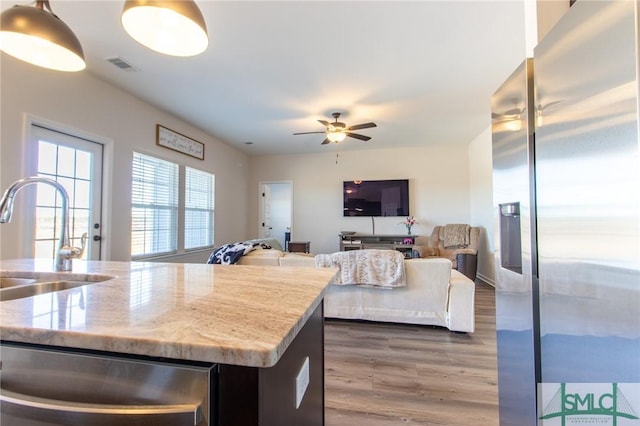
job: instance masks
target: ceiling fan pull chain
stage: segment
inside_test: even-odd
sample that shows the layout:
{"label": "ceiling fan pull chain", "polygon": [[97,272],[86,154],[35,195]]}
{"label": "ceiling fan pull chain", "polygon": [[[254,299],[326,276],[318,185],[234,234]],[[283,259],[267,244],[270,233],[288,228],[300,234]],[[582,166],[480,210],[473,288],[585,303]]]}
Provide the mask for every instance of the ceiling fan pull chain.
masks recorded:
{"label": "ceiling fan pull chain", "polygon": [[338,163],[338,159],[339,155],[340,154],[336,153],[336,166]]}

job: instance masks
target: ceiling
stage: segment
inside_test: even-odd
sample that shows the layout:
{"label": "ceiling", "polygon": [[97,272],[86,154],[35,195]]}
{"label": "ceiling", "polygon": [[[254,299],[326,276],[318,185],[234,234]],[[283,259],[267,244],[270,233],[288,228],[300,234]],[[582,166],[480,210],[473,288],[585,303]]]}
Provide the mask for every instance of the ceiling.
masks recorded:
{"label": "ceiling", "polygon": [[[205,53],[192,58],[178,58],[161,55],[142,47],[125,33],[119,19],[124,1],[77,1],[51,0],[52,10],[76,32],[84,50],[89,72],[190,123],[226,143],[253,155],[324,152],[337,147],[319,145],[325,137],[321,134],[293,136],[294,132],[323,131],[318,119],[330,120],[332,111],[343,112],[342,120],[348,125],[374,121],[379,127],[356,132],[373,137],[369,142],[348,138],[336,148],[345,150],[422,146],[426,144],[467,144],[490,125],[490,96],[525,57],[523,1],[517,1],[256,1],[197,1],[208,26],[210,45]],[[111,57],[121,57],[135,67],[136,71],[123,71],[105,60]],[[2,0],[2,10],[15,3]]]}

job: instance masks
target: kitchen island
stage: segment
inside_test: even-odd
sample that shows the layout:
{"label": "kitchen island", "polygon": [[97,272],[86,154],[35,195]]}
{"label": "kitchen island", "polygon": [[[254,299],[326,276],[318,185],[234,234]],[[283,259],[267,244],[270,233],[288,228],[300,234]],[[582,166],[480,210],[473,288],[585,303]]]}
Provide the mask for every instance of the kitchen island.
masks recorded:
{"label": "kitchen island", "polygon": [[[328,282],[336,271],[321,269],[138,262],[89,262],[75,261],[73,271],[55,274],[70,280],[90,281],[95,277],[103,281],[51,293],[0,302],[0,338],[5,346],[13,343],[34,347],[131,357],[142,360],[216,365],[215,395],[210,404],[211,424],[278,424],[276,419],[312,413],[312,424],[323,424],[323,359],[322,300]],[[16,271],[34,271],[44,275],[51,272],[51,263],[28,260],[0,261],[0,277],[16,276]]]}

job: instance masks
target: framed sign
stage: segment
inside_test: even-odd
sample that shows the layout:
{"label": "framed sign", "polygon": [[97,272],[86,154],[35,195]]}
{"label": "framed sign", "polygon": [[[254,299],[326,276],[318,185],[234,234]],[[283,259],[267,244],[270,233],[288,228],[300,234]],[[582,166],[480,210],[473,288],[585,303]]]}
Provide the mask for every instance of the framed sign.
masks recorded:
{"label": "framed sign", "polygon": [[156,126],[156,144],[202,160],[204,160],[204,144],[158,124]]}

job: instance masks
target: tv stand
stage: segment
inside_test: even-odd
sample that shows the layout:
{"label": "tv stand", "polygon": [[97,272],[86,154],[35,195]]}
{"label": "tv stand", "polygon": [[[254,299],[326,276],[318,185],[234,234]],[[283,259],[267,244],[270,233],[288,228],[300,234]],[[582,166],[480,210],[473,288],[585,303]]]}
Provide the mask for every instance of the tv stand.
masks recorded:
{"label": "tv stand", "polygon": [[403,253],[405,258],[411,258],[417,235],[395,234],[397,235],[384,235],[362,234],[346,235],[340,234],[340,251],[368,249],[378,249],[397,250]]}

